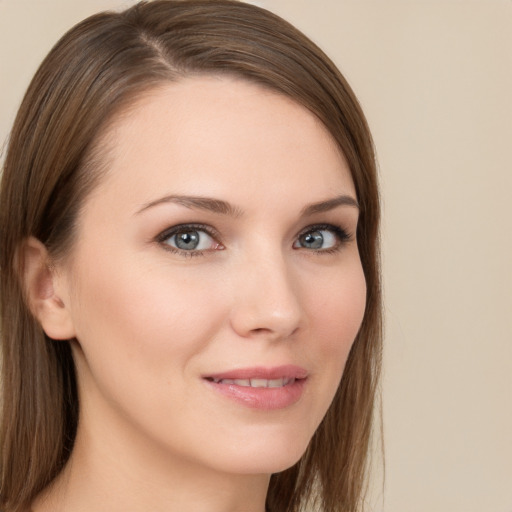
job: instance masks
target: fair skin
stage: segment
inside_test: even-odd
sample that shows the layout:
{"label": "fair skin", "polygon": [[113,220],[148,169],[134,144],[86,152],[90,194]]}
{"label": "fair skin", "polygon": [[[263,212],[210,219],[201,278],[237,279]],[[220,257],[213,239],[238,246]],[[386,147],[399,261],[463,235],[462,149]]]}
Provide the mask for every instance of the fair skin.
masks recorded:
{"label": "fair skin", "polygon": [[[78,221],[76,241],[67,257],[38,278],[31,304],[48,336],[58,340],[70,339],[77,370],[80,399],[80,421],[75,446],[69,463],[54,484],[34,502],[33,511],[98,512],[263,512],[270,474],[289,468],[301,457],[333,398],[364,313],[366,287],[355,237],[358,215],[355,190],[346,161],[325,128],[309,111],[284,97],[244,81],[217,77],[194,77],[161,87],[145,95],[112,125],[103,143],[109,148],[107,172],[85,202]],[[30,240],[27,262],[43,260],[46,252],[37,241]],[[252,376],[276,389],[247,391]],[[214,381],[234,376],[239,383]]]}

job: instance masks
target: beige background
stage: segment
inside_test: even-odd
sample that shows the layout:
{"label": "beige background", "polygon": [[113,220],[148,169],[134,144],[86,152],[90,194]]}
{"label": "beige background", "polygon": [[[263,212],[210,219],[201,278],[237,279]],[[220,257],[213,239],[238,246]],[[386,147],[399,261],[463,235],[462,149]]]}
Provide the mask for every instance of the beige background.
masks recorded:
{"label": "beige background", "polygon": [[[299,26],[332,56],[359,95],[373,130],[380,163],[384,203],[383,248],[387,322],[383,387],[386,466],[384,498],[376,471],[371,511],[379,512],[512,512],[512,157],[512,1],[508,0],[386,0],[263,0],[257,3],[277,12]],[[38,63],[61,34],[74,23],[94,11],[131,4],[118,0],[0,0],[0,141],[4,141],[23,92]]]}

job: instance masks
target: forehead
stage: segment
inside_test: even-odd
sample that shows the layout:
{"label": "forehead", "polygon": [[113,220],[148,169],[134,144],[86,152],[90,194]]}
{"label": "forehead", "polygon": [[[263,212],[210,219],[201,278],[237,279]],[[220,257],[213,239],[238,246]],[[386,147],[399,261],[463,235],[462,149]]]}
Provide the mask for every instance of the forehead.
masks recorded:
{"label": "forehead", "polygon": [[127,201],[132,194],[138,196],[137,201],[151,201],[157,191],[222,197],[228,194],[265,185],[282,194],[293,194],[294,184],[306,182],[321,195],[330,192],[355,193],[351,175],[344,157],[331,135],[315,115],[289,98],[244,80],[217,76],[205,76],[185,79],[164,85],[145,93],[110,124],[104,139],[109,161],[104,185],[115,182],[125,190]]}

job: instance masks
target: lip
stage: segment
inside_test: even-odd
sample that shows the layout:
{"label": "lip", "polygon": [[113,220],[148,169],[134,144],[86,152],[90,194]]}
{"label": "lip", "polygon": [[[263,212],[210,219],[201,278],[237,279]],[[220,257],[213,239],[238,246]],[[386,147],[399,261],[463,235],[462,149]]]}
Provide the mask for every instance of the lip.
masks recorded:
{"label": "lip", "polygon": [[230,370],[223,372],[206,375],[203,378],[214,379],[251,379],[249,378],[265,379],[269,380],[282,378],[291,379],[303,379],[308,376],[308,372],[304,368],[294,365],[280,365],[282,366],[270,367],[265,367],[261,366],[249,368],[243,368]]}
{"label": "lip", "polygon": [[[298,402],[303,394],[308,375],[307,370],[295,365],[284,365],[273,367],[256,367],[235,369],[203,376],[204,382],[215,392],[232,401],[248,408],[264,410],[275,410],[287,408]],[[218,382],[224,380],[236,380],[257,379],[274,380],[280,378],[293,381],[281,387],[257,387],[243,386],[232,383]]]}

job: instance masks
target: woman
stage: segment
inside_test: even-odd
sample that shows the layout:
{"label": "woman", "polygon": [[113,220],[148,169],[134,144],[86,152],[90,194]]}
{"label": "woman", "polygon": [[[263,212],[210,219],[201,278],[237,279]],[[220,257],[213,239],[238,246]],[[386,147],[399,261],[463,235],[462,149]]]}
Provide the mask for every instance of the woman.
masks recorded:
{"label": "woman", "polygon": [[263,9],[233,1],[156,1],[115,13],[99,13],[76,26],[58,42],[35,75],[18,114],[7,151],[1,190],[3,401],[1,437],[1,504],[5,511],[154,510],[297,511],[315,502],[325,511],[356,511],[362,504],[373,404],[380,362],[380,295],[378,257],[378,196],[371,138],[363,115],[347,83],[327,57],[295,28]]}

